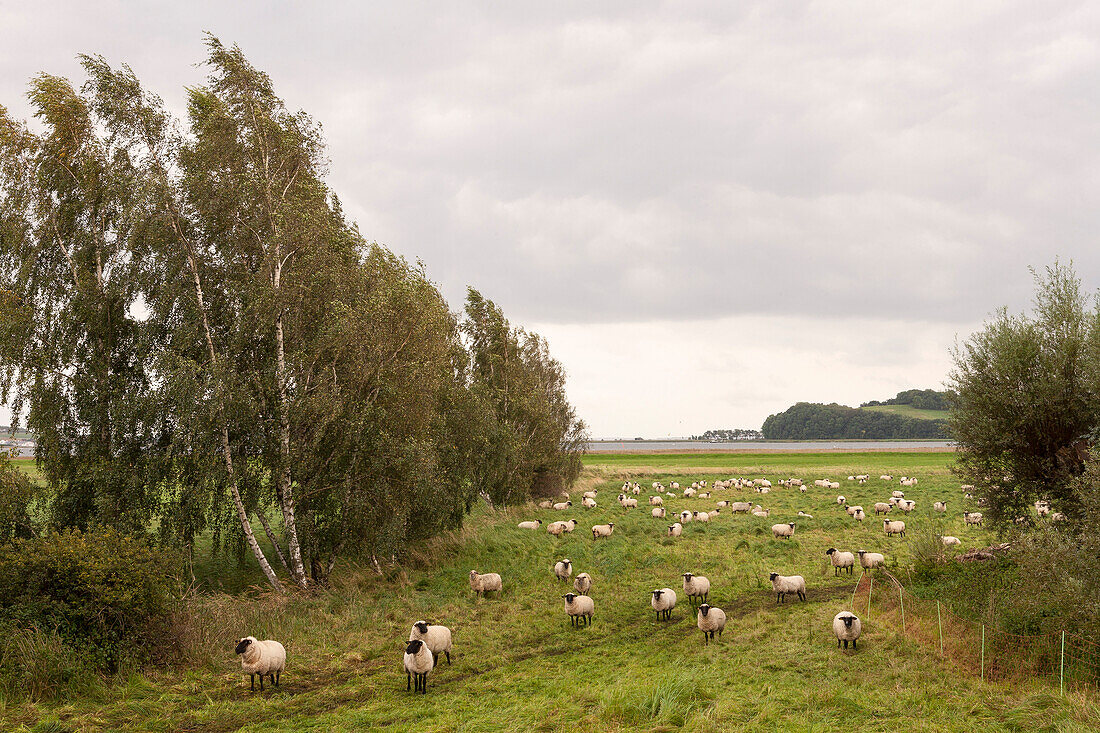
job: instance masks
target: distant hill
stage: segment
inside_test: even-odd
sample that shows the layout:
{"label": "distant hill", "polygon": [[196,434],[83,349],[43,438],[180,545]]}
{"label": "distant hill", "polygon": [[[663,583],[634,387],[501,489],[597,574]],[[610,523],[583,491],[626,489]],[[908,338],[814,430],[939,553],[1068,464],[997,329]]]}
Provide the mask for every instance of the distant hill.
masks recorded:
{"label": "distant hill", "polygon": [[951,394],[932,390],[907,390],[888,400],[867,402],[857,408],[837,404],[797,403],[783,412],[769,416],[765,421],[761,431],[766,439],[801,440],[854,439],[941,439],[947,437],[946,428]]}

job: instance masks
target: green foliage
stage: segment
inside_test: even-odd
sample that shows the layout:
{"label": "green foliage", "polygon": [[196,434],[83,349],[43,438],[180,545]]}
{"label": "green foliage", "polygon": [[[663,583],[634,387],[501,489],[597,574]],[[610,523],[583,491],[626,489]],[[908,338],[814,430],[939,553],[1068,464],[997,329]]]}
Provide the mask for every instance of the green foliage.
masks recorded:
{"label": "green foliage", "polygon": [[797,403],[783,412],[769,416],[761,427],[765,439],[777,440],[858,439],[928,439],[945,438],[944,421],[915,419],[892,413],[861,410],[837,404]]}
{"label": "green foliage", "polygon": [[42,488],[32,481],[29,476],[11,463],[6,454],[0,452],[0,546],[15,539],[26,539],[35,536],[39,530],[39,524],[34,518],[37,507],[41,501],[43,492]]}
{"label": "green foliage", "polygon": [[[155,627],[165,620],[170,607],[166,571],[171,565],[168,558],[141,539],[123,535],[109,528],[86,533],[73,530],[28,540],[17,540],[0,548],[0,625],[10,632],[55,633],[60,641],[49,639],[49,644],[64,644],[91,668],[114,673],[125,660],[145,660],[159,645]],[[43,637],[34,637],[36,646],[47,643]]]}
{"label": "green foliage", "polygon": [[912,389],[899,392],[895,397],[882,401],[873,400],[862,404],[860,407],[890,405],[907,405],[919,410],[940,411],[948,411],[951,406],[952,393],[945,391],[940,391],[929,389]]}
{"label": "green foliage", "polygon": [[1038,499],[1049,499],[1055,509],[1078,521],[1083,510],[1072,487],[1073,479],[1083,472],[1090,438],[1100,424],[1100,305],[1081,291],[1081,284],[1070,267],[1056,264],[1036,276],[1035,308],[1030,314],[1010,315],[1004,309],[954,351],[955,367],[951,377],[957,395],[949,427],[958,444],[958,466],[961,476],[988,500],[987,520],[1004,527],[1029,514],[1032,503]]}

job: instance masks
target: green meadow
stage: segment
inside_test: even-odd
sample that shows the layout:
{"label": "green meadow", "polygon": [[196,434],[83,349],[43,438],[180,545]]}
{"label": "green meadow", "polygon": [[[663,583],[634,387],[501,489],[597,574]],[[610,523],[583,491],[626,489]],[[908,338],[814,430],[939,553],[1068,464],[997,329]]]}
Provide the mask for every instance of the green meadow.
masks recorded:
{"label": "green meadow", "polygon": [[[591,455],[567,511],[477,506],[463,529],[432,540],[378,574],[365,567],[337,566],[334,588],[311,595],[277,595],[255,588],[235,595],[207,591],[185,599],[176,633],[181,663],[98,683],[77,699],[0,703],[0,729],[27,731],[520,731],[1096,731],[1100,726],[1098,699],[1074,690],[1060,697],[1056,679],[981,680],[964,660],[938,656],[926,641],[903,631],[892,613],[867,618],[858,650],[838,650],[830,627],[834,614],[849,607],[859,575],[835,577],[824,552],[830,547],[883,552],[891,575],[904,578],[920,535],[935,531],[962,537],[964,549],[993,543],[990,533],[962,525],[963,493],[950,471],[950,452]],[[768,519],[722,512],[709,524],[689,523],[678,540],[666,536],[668,520],[652,518],[648,504],[652,484],[734,477],[769,478],[775,485],[768,495],[730,488],[705,499],[663,496],[667,511],[714,509],[716,500],[753,500],[772,511]],[[454,662],[429,674],[427,695],[408,693],[401,665],[403,641],[418,618],[447,625],[454,631]],[[236,638],[247,635],[281,640],[289,655],[281,688],[251,693],[232,650]],[[551,566],[562,557],[593,577],[594,623],[590,628],[571,628],[560,598],[570,587],[552,577]],[[711,579],[710,604],[725,609],[729,623],[718,641],[706,647],[680,585],[685,570]],[[886,538],[870,507],[896,490],[901,473],[918,477],[919,485],[903,491],[916,502],[905,539]],[[809,599],[777,605],[767,573],[804,575]],[[504,594],[476,600],[466,579],[471,569],[502,574]],[[524,519],[578,519],[577,531],[559,538],[515,526]],[[649,591],[668,586],[681,597],[670,621],[658,622],[649,605]],[[642,483],[639,509],[624,509],[615,501],[622,482],[630,477]],[[856,522],[835,504],[838,492],[869,510],[866,522]],[[796,521],[792,540],[773,539],[771,524]],[[614,521],[614,535],[594,542],[589,527]],[[805,494],[777,483],[794,476],[810,484]],[[598,507],[581,508],[581,492],[598,489]],[[932,514],[932,502],[947,499],[951,510],[944,519]],[[839,491],[813,487],[819,477],[840,482]],[[853,472],[873,475],[865,486],[845,480]]]}

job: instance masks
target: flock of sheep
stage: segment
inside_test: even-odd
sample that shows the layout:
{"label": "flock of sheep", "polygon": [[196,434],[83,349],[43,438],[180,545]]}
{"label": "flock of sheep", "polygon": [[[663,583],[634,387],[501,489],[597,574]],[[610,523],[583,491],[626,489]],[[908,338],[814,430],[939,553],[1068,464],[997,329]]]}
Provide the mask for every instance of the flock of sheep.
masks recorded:
{"label": "flock of sheep", "polygon": [[[453,638],[448,627],[421,621],[412,624],[402,663],[406,674],[406,689],[427,693],[427,677],[444,654],[449,665]],[[652,517],[662,519],[666,516],[664,498],[712,498],[712,491],[752,489],[762,497],[773,490],[773,484],[765,479],[732,478],[727,480],[693,482],[678,495],[681,485],[673,480],[667,488],[660,481],[652,484],[653,493],[648,499]],[[565,613],[574,627],[590,626],[595,610],[592,576],[585,571],[573,576],[573,563],[566,557],[556,562],[550,573],[561,582],[573,582],[573,590],[562,595]],[[687,571],[682,574],[682,590],[696,616],[696,624],[707,644],[721,636],[727,622],[724,610],[709,605],[710,580]],[[248,637],[240,640],[236,650],[242,657],[242,670],[252,678],[259,673],[262,691],[265,674],[277,686],[285,664],[285,651],[280,643]],[[683,511],[676,515],[679,521],[667,526],[666,536],[681,537],[685,523],[713,521],[724,510],[767,518],[770,511],[753,502],[717,500],[714,511]],[[884,554],[860,549],[855,553],[832,548],[826,552],[835,574],[852,573],[857,562],[864,571],[886,566]],[[854,647],[861,634],[861,620],[849,610],[841,610],[831,621],[838,647]],[[788,596],[806,601],[806,580],[800,575],[785,576],[773,571],[769,576],[777,603],[784,603]],[[649,601],[658,621],[669,620],[677,602],[677,592],[667,587],[649,592]],[[469,584],[476,596],[504,591],[501,574],[469,571]],[[897,489],[887,501],[874,503],[874,514],[911,513],[916,504]],[[642,489],[638,483],[627,481],[616,500],[623,509],[636,509]],[[546,532],[557,537],[573,532],[580,523],[575,518],[547,523]],[[864,507],[850,504],[842,494],[834,502],[856,521],[864,521]],[[883,518],[884,535],[905,538],[905,521]],[[777,540],[793,538],[796,522],[773,524],[770,531]],[[591,526],[593,541],[613,536],[615,524],[611,522]],[[566,512],[573,504],[567,500],[541,502],[538,507]],[[778,481],[779,485],[807,493],[807,486],[798,478]],[[973,512],[962,512],[966,526],[981,526],[982,514]],[[582,505],[587,508],[598,507],[596,490],[583,492]],[[520,529],[537,530],[543,525],[542,519],[520,521]],[[819,488],[838,490],[840,483],[823,479],[813,482]],[[947,501],[936,501],[932,508],[941,515],[947,512]],[[1051,513],[1046,502],[1035,503],[1040,517]],[[960,545],[958,537],[942,536],[943,545]],[[901,486],[917,486],[917,478],[901,477]],[[863,485],[870,479],[866,474],[847,477]],[[812,519],[812,515],[800,510],[797,515]],[[880,475],[881,480],[894,481],[891,475]]]}

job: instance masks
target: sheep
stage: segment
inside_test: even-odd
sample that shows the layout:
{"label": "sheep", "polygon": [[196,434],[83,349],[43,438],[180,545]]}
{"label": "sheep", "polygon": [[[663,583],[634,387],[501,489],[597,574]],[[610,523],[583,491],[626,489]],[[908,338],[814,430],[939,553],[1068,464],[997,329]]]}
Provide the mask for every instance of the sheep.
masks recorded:
{"label": "sheep", "polygon": [[796,594],[800,600],[805,601],[806,597],[805,591],[806,587],[804,578],[800,575],[788,576],[782,576],[774,572],[769,575],[773,588],[777,595],[777,603],[785,602],[785,596],[788,594]]}
{"label": "sheep", "polygon": [[641,488],[636,483],[631,489],[631,493],[635,495],[639,495],[641,492]]}
{"label": "sheep", "polygon": [[900,491],[893,491],[892,493],[892,497],[896,499],[899,499],[904,498],[904,493]]}
{"label": "sheep", "polygon": [[1046,517],[1051,513],[1051,509],[1049,505],[1042,505],[1037,507],[1037,515],[1040,517]]}
{"label": "sheep", "polygon": [[732,502],[729,507],[733,513],[749,513],[752,509],[752,502]]}
{"label": "sheep", "polygon": [[903,538],[905,535],[905,522],[896,520],[894,521],[884,519],[884,531],[887,537],[896,534]]}
{"label": "sheep", "polygon": [[693,482],[690,487],[691,489],[698,490],[700,487],[700,483],[698,482]]}
{"label": "sheep", "polygon": [[553,505],[553,501],[548,500],[537,503],[539,508],[547,509],[551,509]]}
{"label": "sheep", "polygon": [[947,509],[947,501],[936,501],[933,506],[934,510],[939,513],[945,513]]}
{"label": "sheep", "polygon": [[566,509],[572,506],[572,501],[567,501],[565,502],[561,502],[553,504],[552,508],[555,510],[561,511]]}
{"label": "sheep", "polygon": [[693,512],[685,510],[680,513],[680,520],[682,524],[690,523],[693,519]]}
{"label": "sheep", "polygon": [[885,567],[885,557],[880,553],[874,553],[863,550],[859,550],[857,553],[861,567],[868,570],[877,567]]}
{"label": "sheep", "polygon": [[552,535],[556,536],[560,536],[566,531],[567,523],[563,521],[556,521],[551,523],[547,527],[547,532]]}
{"label": "sheep", "polygon": [[713,639],[716,632],[720,637],[726,624],[726,614],[722,609],[710,607],[707,603],[703,603],[698,607],[697,622],[697,627],[703,632],[705,645],[709,645],[709,640]]}
{"label": "sheep", "polygon": [[475,592],[475,596],[478,597],[489,592],[495,591],[502,594],[502,580],[500,575],[496,573],[488,573],[482,574],[475,570],[471,570],[469,576],[469,582],[471,587]]}
{"label": "sheep", "polygon": [[811,519],[813,518],[813,515],[812,515],[800,510],[797,514],[798,516],[805,517]]}
{"label": "sheep", "polygon": [[1067,518],[1065,514],[1061,512],[1054,512],[1050,518],[1052,522],[1064,522]]}
{"label": "sheep", "polygon": [[651,598],[651,605],[657,615],[657,620],[669,620],[672,612],[676,605],[677,599],[676,592],[669,588],[660,589],[652,591]]}
{"label": "sheep", "polygon": [[566,581],[572,576],[572,567],[571,562],[568,558],[564,558],[556,563],[552,571],[555,576],[560,580]]}
{"label": "sheep", "polygon": [[574,519],[570,519],[562,522],[565,532],[572,533],[578,524],[578,520]]}
{"label": "sheep", "polygon": [[664,518],[666,514],[666,511],[664,507],[656,507],[651,510],[651,515],[655,518]]}
{"label": "sheep", "polygon": [[431,625],[425,621],[421,620],[414,623],[409,636],[409,641],[418,640],[424,641],[433,656],[433,666],[438,665],[440,654],[445,654],[449,666],[451,663],[450,653],[452,650],[452,634],[448,627],[440,625]]}
{"label": "sheep", "polygon": [[770,515],[770,510],[764,509],[758,505],[754,509],[752,513],[755,517],[765,518]]}
{"label": "sheep", "polygon": [[771,488],[772,484],[769,480],[765,479],[761,479],[757,484],[765,488]]}
{"label": "sheep", "polygon": [[770,489],[766,487],[760,487],[756,489],[757,493],[764,494],[770,493]]}
{"label": "sheep", "polygon": [[826,488],[827,488],[834,490],[841,488],[839,482],[829,482]]}
{"label": "sheep", "polygon": [[535,520],[531,521],[525,521],[518,523],[518,527],[522,529],[538,529],[541,524],[541,520]]}
{"label": "sheep", "polygon": [[806,493],[807,489],[805,485],[801,485],[797,488],[799,488],[800,493]]}
{"label": "sheep", "polygon": [[660,496],[651,496],[649,499],[649,504],[652,506],[663,506],[663,498]]}
{"label": "sheep", "polygon": [[671,482],[670,487],[671,488],[676,490],[680,490],[680,486],[678,482]]}
{"label": "sheep", "polygon": [[708,599],[709,595],[710,582],[708,578],[701,576],[696,576],[688,571],[683,574],[683,589],[685,594],[688,598],[690,604],[694,607],[696,600],[700,600],[705,603]]}
{"label": "sheep", "polygon": [[667,534],[668,536],[677,537],[681,536],[682,532],[682,525],[678,522],[669,526]]}
{"label": "sheep", "polygon": [[620,494],[618,497],[618,500],[621,506],[625,508],[636,508],[638,504],[637,500],[628,496],[624,494]]}
{"label": "sheep", "polygon": [[865,514],[862,507],[858,507],[852,516],[856,520],[861,522],[865,519]]}
{"label": "sheep", "polygon": [[961,545],[961,541],[959,538],[952,536],[942,536],[941,540],[944,546]]}
{"label": "sheep", "polygon": [[874,509],[876,514],[888,514],[892,509],[894,505],[884,502],[878,502],[874,504]]}
{"label": "sheep", "polygon": [[684,498],[691,498],[697,494],[697,490],[693,488],[683,489],[683,494]]}
{"label": "sheep", "polygon": [[814,485],[820,488],[826,488],[830,482],[825,479],[818,479],[814,481]]}
{"label": "sheep", "polygon": [[893,475],[887,475],[885,474],[878,477],[882,480],[891,481],[893,477],[891,476]]}
{"label": "sheep", "polygon": [[586,626],[591,625],[591,621],[594,610],[594,601],[588,596],[568,593],[562,596],[565,600],[565,611],[569,615],[572,626],[578,626],[582,624]]}
{"label": "sheep", "polygon": [[849,475],[847,478],[848,481],[853,481],[855,480],[855,476],[853,475]]}
{"label": "sheep", "polygon": [[964,520],[967,525],[974,525],[981,526],[983,519],[982,513],[968,512],[963,513]]}
{"label": "sheep", "polygon": [[706,523],[710,521],[710,515],[706,512],[702,512],[694,511],[692,521]]}
{"label": "sheep", "polygon": [[900,500],[898,505],[905,513],[909,513],[913,511],[916,502],[912,500]]}
{"label": "sheep", "polygon": [[591,589],[592,585],[592,580],[590,574],[583,572],[578,574],[574,580],[574,590],[581,595],[587,595]]}
{"label": "sheep", "polygon": [[607,523],[609,524],[594,525],[592,528],[593,539],[595,540],[601,537],[609,537],[613,534],[614,523]]}
{"label": "sheep", "polygon": [[587,491],[583,493],[582,498],[589,498],[594,500],[597,499],[597,491]]}
{"label": "sheep", "polygon": [[269,676],[273,684],[278,688],[281,680],[281,672],[285,670],[286,652],[282,644],[273,640],[260,641],[251,635],[238,640],[235,650],[236,654],[241,655],[242,672],[250,674],[250,690],[255,691],[255,675],[259,674],[260,682],[260,690],[264,691],[264,675]]}
{"label": "sheep", "polygon": [[406,691],[410,689],[413,679],[415,679],[415,685],[414,692],[419,691],[426,695],[427,676],[434,666],[434,658],[426,643],[418,638],[407,642],[403,662],[407,677]]}
{"label": "sheep", "polygon": [[848,643],[851,642],[853,650],[856,648],[856,642],[861,634],[861,623],[858,617],[849,611],[842,611],[835,616],[833,620],[833,629],[838,641],[838,648],[840,648],[842,640],[844,649],[848,649]]}
{"label": "sheep", "polygon": [[803,486],[803,481],[800,479],[794,478],[789,479],[789,484],[793,486]]}
{"label": "sheep", "polygon": [[793,536],[795,528],[795,523],[792,523],[772,525],[771,530],[775,539],[782,538],[789,539]]}
{"label": "sheep", "polygon": [[850,516],[853,516],[857,510],[862,510],[862,506],[856,505],[847,505],[845,508],[846,513]]}
{"label": "sheep", "polygon": [[716,507],[721,508],[730,506],[730,502],[725,500],[721,500],[716,502]]}
{"label": "sheep", "polygon": [[716,517],[720,514],[720,509],[717,509],[704,513],[707,514],[710,519],[714,519]]}
{"label": "sheep", "polygon": [[598,502],[594,499],[589,497],[582,498],[582,505],[586,508],[596,508]]}
{"label": "sheep", "polygon": [[842,495],[838,495],[836,498],[836,503],[840,506],[844,506],[846,502],[846,498]]}
{"label": "sheep", "polygon": [[846,569],[850,576],[853,572],[855,561],[855,555],[850,552],[844,552],[840,551],[835,548],[831,548],[824,553],[829,556],[834,569],[834,577],[840,574],[841,570]]}

